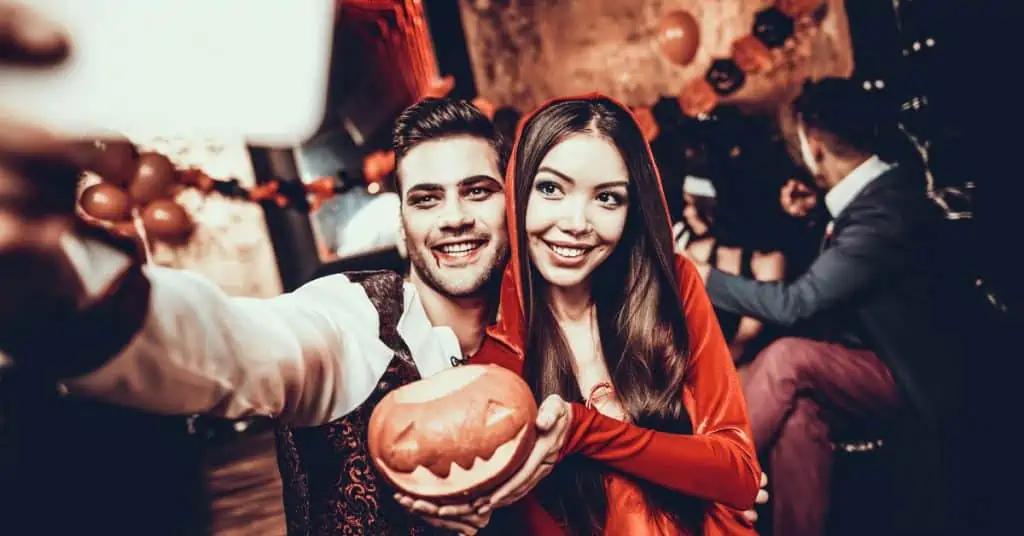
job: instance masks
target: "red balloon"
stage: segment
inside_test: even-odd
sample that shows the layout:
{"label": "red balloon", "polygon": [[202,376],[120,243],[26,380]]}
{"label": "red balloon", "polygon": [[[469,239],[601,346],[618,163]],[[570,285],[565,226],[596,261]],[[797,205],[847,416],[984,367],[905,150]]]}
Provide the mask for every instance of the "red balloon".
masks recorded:
{"label": "red balloon", "polygon": [[679,10],[671,12],[665,15],[660,24],[658,32],[658,41],[662,52],[668,60],[678,65],[687,65],[692,62],[699,47],[700,35],[700,30],[698,22],[689,12]]}
{"label": "red balloon", "polygon": [[85,157],[84,168],[95,173],[108,182],[121,187],[127,186],[135,176],[139,163],[139,154],[135,146],[126,139],[118,139],[99,142],[91,142],[85,150]]}
{"label": "red balloon", "polygon": [[138,203],[144,205],[159,199],[165,199],[169,197],[171,188],[176,182],[177,172],[172,162],[165,156],[161,154],[148,152],[140,156],[138,168],[129,188],[129,192],[133,200]]}
{"label": "red balloon", "polygon": [[83,192],[79,200],[80,207],[87,215],[100,220],[112,222],[122,222],[130,219],[132,203],[127,193],[120,188],[108,183],[99,183],[86,188]]}
{"label": "red balloon", "polygon": [[146,206],[142,213],[143,226],[148,237],[167,243],[177,245],[187,242],[194,228],[193,223],[189,215],[179,204],[172,200],[161,199],[152,202]]}

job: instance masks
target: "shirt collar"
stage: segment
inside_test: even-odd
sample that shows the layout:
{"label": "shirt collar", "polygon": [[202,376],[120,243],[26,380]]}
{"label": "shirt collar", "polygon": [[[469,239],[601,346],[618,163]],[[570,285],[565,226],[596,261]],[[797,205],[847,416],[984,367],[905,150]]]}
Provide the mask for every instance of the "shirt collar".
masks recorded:
{"label": "shirt collar", "polygon": [[825,204],[833,218],[837,217],[859,194],[866,186],[893,167],[892,165],[882,161],[877,155],[873,155],[859,165],[830,190],[825,194]]}
{"label": "shirt collar", "polygon": [[398,333],[405,342],[422,377],[427,377],[453,366],[452,357],[462,360],[462,351],[457,337],[449,327],[432,325],[426,313],[415,287],[407,282],[404,286],[404,310],[397,327]]}

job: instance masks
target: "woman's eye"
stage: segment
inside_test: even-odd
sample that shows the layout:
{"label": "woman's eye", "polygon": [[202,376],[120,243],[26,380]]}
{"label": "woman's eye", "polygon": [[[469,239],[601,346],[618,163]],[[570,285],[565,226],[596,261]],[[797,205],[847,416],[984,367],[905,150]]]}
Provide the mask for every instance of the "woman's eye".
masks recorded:
{"label": "woman's eye", "polygon": [[603,204],[617,207],[622,205],[625,201],[624,197],[618,194],[607,192],[603,192],[597,195],[597,200]]}
{"label": "woman's eye", "polygon": [[548,181],[538,181],[535,187],[537,191],[544,195],[549,196],[555,195],[560,192],[560,188],[555,183]]}

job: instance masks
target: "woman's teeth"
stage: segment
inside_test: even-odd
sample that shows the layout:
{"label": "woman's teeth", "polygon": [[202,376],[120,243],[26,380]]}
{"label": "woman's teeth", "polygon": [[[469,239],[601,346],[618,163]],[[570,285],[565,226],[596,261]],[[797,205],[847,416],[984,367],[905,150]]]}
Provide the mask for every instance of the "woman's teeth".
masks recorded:
{"label": "woman's teeth", "polygon": [[584,254],[586,250],[581,248],[577,248],[567,247],[563,246],[551,245],[551,247],[558,255],[571,258],[574,257],[578,257]]}

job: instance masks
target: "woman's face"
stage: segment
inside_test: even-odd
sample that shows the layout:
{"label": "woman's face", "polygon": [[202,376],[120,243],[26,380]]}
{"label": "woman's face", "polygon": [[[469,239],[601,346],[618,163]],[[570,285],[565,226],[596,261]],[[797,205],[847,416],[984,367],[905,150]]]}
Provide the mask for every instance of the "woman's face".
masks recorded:
{"label": "woman's face", "polygon": [[556,145],[543,159],[533,180],[524,222],[531,259],[542,277],[552,285],[566,288],[588,283],[591,274],[612,252],[622,237],[629,205],[628,192],[629,175],[624,161],[616,147],[605,138],[587,134],[573,134]]}

